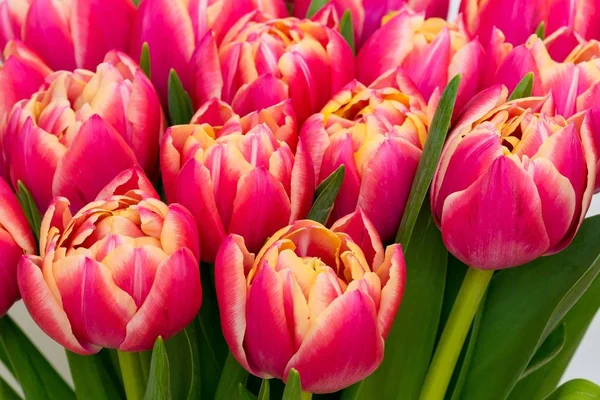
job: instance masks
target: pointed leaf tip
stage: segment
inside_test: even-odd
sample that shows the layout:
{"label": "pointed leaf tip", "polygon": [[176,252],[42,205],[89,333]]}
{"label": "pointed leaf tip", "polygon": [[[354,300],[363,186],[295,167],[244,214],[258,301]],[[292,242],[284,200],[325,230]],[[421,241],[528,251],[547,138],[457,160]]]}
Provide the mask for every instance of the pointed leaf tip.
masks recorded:
{"label": "pointed leaf tip", "polygon": [[309,219],[325,224],[333,208],[337,196],[339,192],[344,179],[345,171],[345,165],[340,165],[337,169],[324,180],[317,188],[315,192],[315,200],[311,209],[307,217]]}
{"label": "pointed leaf tip", "polygon": [[282,400],[302,400],[302,394],[300,377],[297,370],[293,368],[289,372],[286,385],[283,393]]}
{"label": "pointed leaf tip", "polygon": [[149,47],[148,42],[144,42],[142,48],[142,50],[139,63],[140,67],[148,78],[151,79],[151,67],[150,60]]}
{"label": "pointed leaf tip", "polygon": [[171,124],[172,125],[186,124],[189,123],[193,115],[193,108],[191,99],[189,95],[185,90],[181,81],[177,73],[174,69],[171,69],[168,81],[168,106]]}
{"label": "pointed leaf tip", "polygon": [[354,55],[356,54],[354,39],[354,31],[351,13],[350,14],[350,10],[346,10],[344,13],[342,18],[340,22],[340,32],[346,41],[349,45]]}
{"label": "pointed leaf tip", "polygon": [[533,72],[529,72],[522,78],[508,98],[509,101],[523,98],[530,97],[532,94],[534,76]]}

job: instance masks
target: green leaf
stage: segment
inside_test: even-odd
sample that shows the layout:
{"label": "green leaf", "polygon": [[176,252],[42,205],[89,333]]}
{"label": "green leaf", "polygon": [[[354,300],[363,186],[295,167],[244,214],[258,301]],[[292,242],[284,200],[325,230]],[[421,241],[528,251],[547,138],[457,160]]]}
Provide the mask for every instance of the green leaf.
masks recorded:
{"label": "green leaf", "polygon": [[261,383],[259,394],[258,396],[258,400],[269,400],[270,398],[270,380],[268,379],[263,379]]}
{"label": "green leaf", "polygon": [[23,209],[26,218],[32,230],[37,242],[39,242],[39,238],[41,222],[41,215],[36,205],[30,192],[22,182],[18,180],[17,185],[17,197],[22,209]]}
{"label": "green leaf", "polygon": [[21,400],[21,398],[14,390],[5,380],[0,377],[0,400]]}
{"label": "green leaf", "polygon": [[517,85],[507,100],[514,100],[529,97],[532,95],[533,84],[534,76],[533,72],[530,72],[525,75]]}
{"label": "green leaf", "polygon": [[434,175],[450,124],[460,80],[460,75],[456,75],[448,84],[442,94],[436,111],[434,115],[418,166],[407,203],[396,238],[396,243],[401,243],[405,249],[410,240],[416,221]]}
{"label": "green leaf", "polygon": [[[495,275],[489,287],[483,318],[461,399],[468,400],[472,399],[505,400],[520,378],[536,351],[564,316],[592,283],[600,271],[600,263],[598,257],[600,250],[600,215],[584,220],[579,232],[571,244],[563,251],[555,255],[541,258],[521,267],[504,270]],[[488,379],[493,375],[494,379]]]}
{"label": "green leaf", "polygon": [[546,39],[545,38],[545,24],[542,20],[536,29],[535,34],[542,40]]}
{"label": "green leaf", "polygon": [[600,386],[587,380],[581,379],[574,379],[563,384],[545,399],[548,400],[600,400]]}
{"label": "green leaf", "polygon": [[334,205],[335,200],[338,194],[344,179],[345,169],[345,165],[341,165],[319,185],[315,192],[316,199],[307,217],[307,218],[324,224],[327,220]]}
{"label": "green leaf", "polygon": [[539,400],[543,399],[556,388],[559,382],[576,351],[588,328],[600,308],[600,275],[598,275],[590,287],[575,305],[562,320],[562,325],[564,325],[566,330],[566,341],[560,353],[552,360],[547,364],[526,377],[521,379],[515,388],[511,393],[509,400],[518,400],[522,399]]}
{"label": "green leaf", "polygon": [[8,315],[0,319],[0,344],[5,352],[10,363],[10,368],[13,372],[22,389],[27,399],[44,400],[74,400],[76,397],[72,390],[22,331],[12,320]]}
{"label": "green leaf", "polygon": [[151,79],[151,66],[150,62],[149,46],[147,42],[143,42],[140,60],[139,65],[141,66],[140,67],[148,78]]}
{"label": "green leaf", "polygon": [[165,343],[168,358],[176,361],[169,363],[171,388],[172,397],[176,399],[196,399],[201,397],[201,377],[199,359],[200,357],[196,337],[197,339],[198,332],[196,319],[183,330]]}
{"label": "green leaf", "polygon": [[132,0],[132,1],[134,5],[134,6],[138,7],[141,0]]}
{"label": "green leaf", "polygon": [[187,124],[190,122],[194,112],[191,99],[189,95],[185,90],[177,73],[174,69],[171,69],[169,74],[168,83],[168,106],[171,125]]}
{"label": "green leaf", "polygon": [[229,353],[226,360],[224,368],[219,380],[215,398],[217,400],[224,400],[233,399],[236,388],[240,385],[244,386],[248,376],[248,372],[240,365],[231,353]]}
{"label": "green leaf", "polygon": [[350,14],[350,10],[346,10],[344,13],[340,22],[340,32],[341,34],[349,45],[354,55],[356,52],[354,40],[354,31],[351,13]]}
{"label": "green leaf", "polygon": [[300,377],[297,371],[293,368],[291,368],[289,373],[287,382],[283,393],[282,400],[302,400],[302,394]]}
{"label": "green leaf", "polygon": [[565,324],[560,325],[549,335],[536,352],[523,373],[521,379],[527,376],[545,365],[557,356],[563,348],[566,342],[566,329]]}
{"label": "green leaf", "polygon": [[386,342],[384,360],[379,368],[361,383],[356,384],[343,392],[342,399],[347,400],[369,400],[374,398],[412,400],[418,397],[433,352],[440,315],[446,278],[447,251],[443,244],[440,233],[432,219],[427,201],[422,208],[415,226],[414,238],[405,250],[407,273],[406,287],[400,308]]}
{"label": "green leaf", "polygon": [[158,337],[154,345],[152,353],[148,383],[144,397],[144,400],[151,400],[156,399],[167,400],[171,399],[170,376],[169,360],[164,342],[162,338]]}
{"label": "green leaf", "polygon": [[122,386],[118,384],[119,380],[113,367],[108,352],[104,351],[94,355],[88,356],[83,356],[67,351],[66,352],[70,370],[75,386],[76,396],[78,400],[106,400],[125,399],[125,394]]}
{"label": "green leaf", "polygon": [[307,19],[311,18],[329,2],[329,0],[312,0],[307,10],[306,17]]}
{"label": "green leaf", "polygon": [[246,388],[244,384],[240,383],[238,383],[238,395],[241,400],[255,400],[258,398],[253,394]]}

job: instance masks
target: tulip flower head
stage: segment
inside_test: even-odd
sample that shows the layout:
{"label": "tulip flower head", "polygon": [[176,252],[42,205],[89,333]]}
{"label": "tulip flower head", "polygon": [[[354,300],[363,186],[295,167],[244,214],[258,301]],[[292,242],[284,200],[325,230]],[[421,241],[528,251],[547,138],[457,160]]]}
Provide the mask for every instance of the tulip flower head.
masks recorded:
{"label": "tulip flower head", "polygon": [[0,253],[2,256],[0,259],[0,318],[5,315],[14,302],[18,300],[20,296],[17,280],[17,266],[21,258],[24,253],[30,255],[35,253],[35,242],[30,228],[18,202],[16,197],[6,182],[0,178]]}
{"label": "tulip flower head", "polygon": [[245,15],[226,35],[218,50],[218,60],[216,51],[202,50],[207,55],[201,58],[211,66],[220,65],[222,80],[219,84],[215,83],[214,71],[205,68],[197,72],[196,103],[201,104],[215,96],[230,104],[237,114],[242,115],[269,107],[287,99],[291,100],[297,119],[301,123],[310,115],[318,111],[337,91],[354,78],[353,54],[349,46],[339,33],[319,23],[309,20],[300,20],[295,18],[269,19],[259,12]]}
{"label": "tulip flower head", "polygon": [[287,108],[291,112],[290,105],[286,103],[241,118],[226,104],[214,98],[198,111],[192,120],[193,124],[170,127],[163,138],[161,150],[161,167],[166,196],[170,202],[180,203],[191,211],[197,221],[204,261],[212,262],[223,239],[230,233],[236,233],[244,237],[251,251],[258,251],[266,239],[282,227],[307,215],[312,203],[314,179],[309,156],[300,142],[295,152],[285,139],[297,140],[290,137],[290,128],[294,118],[285,116]]}
{"label": "tulip flower head", "polygon": [[411,82],[401,71],[392,71],[368,88],[356,81],[348,85],[341,91],[318,113],[309,118],[303,126],[300,136],[309,151],[315,171],[316,184],[322,182],[341,165],[345,165],[345,176],[329,220],[334,221],[354,211],[357,207],[361,208],[373,223],[385,244],[393,241],[402,217],[427,133],[435,103],[428,106]]}
{"label": "tulip flower head", "polygon": [[60,71],[50,75],[46,88],[15,104],[10,114],[2,136],[4,158],[14,186],[20,179],[31,192],[39,208],[44,211],[54,196],[61,195],[69,198],[74,209],[78,209],[95,198],[99,190],[123,170],[137,164],[141,165],[150,176],[157,174],[159,137],[163,129],[163,118],[159,100],[149,80],[130,58],[116,51],[106,55],[106,61],[99,65],[95,73],[86,70]]}
{"label": "tulip flower head", "polygon": [[[72,216],[67,198],[57,197],[49,207],[42,222],[40,239],[41,257],[23,257],[18,268],[18,282],[24,302],[33,319],[45,333],[69,350],[81,354],[92,354],[104,347],[128,351],[151,350],[157,337],[168,339],[186,326],[195,316],[200,308],[202,295],[198,265],[199,255],[197,230],[192,217],[186,209],[176,204],[166,205],[149,193],[137,189],[126,190],[142,172],[126,172],[130,176],[119,175],[117,182],[108,185],[118,190],[125,190],[124,194],[110,196],[94,201]],[[142,186],[149,185],[148,179],[142,178]]]}
{"label": "tulip flower head", "polygon": [[452,132],[443,151],[432,185],[431,205],[435,221],[441,230],[444,242],[449,251],[466,264],[479,269],[500,269],[522,265],[543,255],[558,252],[570,243],[582,222],[590,203],[595,181],[597,155],[592,145],[593,141],[588,113],[577,114],[568,119],[555,115],[551,97],[534,97],[506,102],[508,90],[502,86],[495,86],[481,93],[467,106]]}
{"label": "tulip flower head", "polygon": [[0,0],[0,48],[4,47],[9,40],[14,39],[21,40],[33,51],[40,56],[48,66],[54,70],[73,70],[77,68],[95,69],[98,64],[102,62],[106,53],[112,50],[127,51],[131,27],[136,8],[130,0]]}
{"label": "tulip flower head", "polygon": [[392,245],[385,251],[373,227],[363,213],[359,210],[337,222],[331,230],[314,221],[301,220],[276,232],[265,244],[256,257],[248,251],[241,236],[228,235],[219,251],[215,266],[215,282],[224,336],[234,357],[249,372],[263,378],[277,378],[286,380],[291,367],[299,372],[302,390],[314,393],[327,393],[340,390],[368,376],[379,366],[383,357],[385,339],[392,325],[402,297],[405,279],[405,263],[400,245]]}

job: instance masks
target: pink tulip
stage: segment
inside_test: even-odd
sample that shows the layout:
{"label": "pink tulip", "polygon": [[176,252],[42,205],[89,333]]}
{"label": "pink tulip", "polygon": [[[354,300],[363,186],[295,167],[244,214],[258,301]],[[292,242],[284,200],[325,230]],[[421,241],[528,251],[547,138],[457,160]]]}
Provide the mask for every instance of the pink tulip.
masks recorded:
{"label": "pink tulip", "polygon": [[149,80],[130,58],[118,52],[111,52],[106,55],[106,61],[98,66],[95,73],[86,70],[64,71],[57,72],[49,77],[47,87],[30,98],[16,103],[10,114],[2,139],[5,160],[14,186],[20,179],[31,192],[39,208],[45,210],[54,196],[66,196],[74,209],[78,209],[95,198],[99,190],[123,170],[139,163],[152,178],[158,171],[158,157],[159,137],[163,130],[163,118],[159,100]]}
{"label": "pink tulip", "polygon": [[258,377],[287,379],[290,369],[295,368],[299,373],[303,390],[313,393],[326,393],[340,390],[370,375],[381,363],[384,351],[384,342],[392,325],[403,294],[405,279],[405,263],[400,245],[389,246],[385,252],[373,227],[363,213],[359,210],[337,222],[331,230],[314,221],[301,220],[276,232],[255,256],[248,251],[242,237],[235,235],[228,236],[221,247],[215,264],[215,282],[224,336],[234,357],[247,370]]}
{"label": "pink tulip", "polygon": [[34,254],[36,249],[34,238],[16,197],[6,182],[0,178],[0,253],[2,256],[0,259],[0,318],[5,315],[14,302],[20,298],[20,295],[17,283],[17,266],[22,255],[24,254]]}
{"label": "pink tulip", "polygon": [[[66,348],[80,354],[92,354],[104,347],[128,351],[142,351],[151,349],[158,336],[168,339],[186,326],[196,315],[201,305],[202,291],[198,266],[199,253],[198,234],[193,218],[185,208],[177,204],[165,205],[155,195],[133,187],[149,185],[140,169],[122,173],[105,191],[108,197],[94,201],[72,216],[67,198],[58,197],[52,202],[42,221],[40,241],[41,257],[23,257],[18,267],[18,282],[24,302],[34,321],[52,338]],[[125,189],[125,185],[131,188],[118,195],[110,195],[110,188]]]}
{"label": "pink tulip", "polygon": [[32,50],[36,53],[54,70],[64,69],[71,70],[78,68],[94,69],[103,59],[107,52],[113,49],[127,51],[131,26],[135,12],[135,8],[131,0],[0,0],[0,46],[4,46],[10,39],[21,39]]}
{"label": "pink tulip", "polygon": [[[457,73],[462,76],[458,94],[456,109],[460,110],[464,104],[478,92],[487,79],[490,70],[495,70],[499,61],[503,58],[508,50],[501,32],[496,32],[492,38],[485,42],[470,38],[461,22],[450,23],[438,18],[425,19],[423,13],[416,13],[406,8],[396,14],[392,14],[384,19],[384,25],[371,36],[359,53],[356,60],[358,80],[369,85],[382,74],[392,69],[401,68],[409,76],[426,99],[430,97],[436,89],[442,90]],[[487,44],[484,51],[483,43]]]}
{"label": "pink tulip", "polygon": [[467,265],[483,269],[500,269],[522,265],[543,255],[558,252],[569,244],[583,220],[590,203],[595,181],[597,155],[594,149],[589,114],[579,113],[568,119],[555,115],[551,97],[533,97],[507,102],[508,90],[502,86],[495,86],[482,92],[466,107],[451,133],[444,149],[432,184],[431,205],[435,221],[441,229],[444,242],[449,251]]}
{"label": "pink tulip", "polygon": [[300,142],[295,152],[296,134],[295,122],[289,101],[241,118],[224,102],[214,99],[200,108],[192,120],[192,124],[171,127],[164,136],[161,147],[161,168],[166,195],[170,202],[177,202],[188,208],[194,216],[198,227],[204,261],[212,262],[221,243],[228,233],[235,233],[244,237],[248,247],[254,252],[258,251],[267,238],[283,226],[306,216],[311,206],[314,189],[313,171],[307,151]]}
{"label": "pink tulip", "polygon": [[428,106],[408,78],[400,72],[391,71],[368,88],[356,81],[349,84],[326,105],[321,112],[310,117],[303,126],[300,135],[312,159],[317,185],[324,180],[341,165],[345,165],[345,176],[329,221],[334,221],[352,212],[359,206],[372,222],[385,244],[393,241],[402,217],[427,133],[433,111],[436,106],[435,102]]}
{"label": "pink tulip", "polygon": [[[257,10],[275,18],[287,15],[284,0],[142,0],[135,19],[131,44],[132,55],[137,61],[140,57],[143,43],[148,42],[151,64],[151,76],[164,104],[166,105],[168,75],[171,68],[175,69],[182,80],[186,89],[191,92],[194,82],[193,71],[196,66],[190,64],[196,62],[191,58],[196,48],[201,47],[202,38],[210,31],[214,32],[216,38],[219,43],[228,30],[245,14]],[[196,68],[205,68],[204,63],[200,60]]]}
{"label": "pink tulip", "polygon": [[[217,51],[213,37],[208,33],[195,56],[199,67],[194,74],[196,83],[194,91],[196,104],[200,105],[215,96],[230,104],[236,113],[242,115],[274,105],[290,98],[297,118],[300,124],[313,113],[319,111],[332,95],[354,78],[353,56],[350,47],[339,33],[317,22],[293,18],[271,19],[260,13],[256,12],[244,16],[228,33]],[[221,75],[214,73],[220,69]]]}
{"label": "pink tulip", "polygon": [[[333,6],[339,18],[343,15],[346,10],[350,10],[354,31],[355,43],[358,50],[368,38],[381,26],[382,20],[387,14],[393,11],[398,11],[407,5],[413,10],[419,12],[425,12],[427,17],[438,17],[446,20],[448,12],[449,0],[346,0],[333,0],[327,4]],[[299,18],[303,18],[306,16],[311,0],[293,0],[293,15]]]}

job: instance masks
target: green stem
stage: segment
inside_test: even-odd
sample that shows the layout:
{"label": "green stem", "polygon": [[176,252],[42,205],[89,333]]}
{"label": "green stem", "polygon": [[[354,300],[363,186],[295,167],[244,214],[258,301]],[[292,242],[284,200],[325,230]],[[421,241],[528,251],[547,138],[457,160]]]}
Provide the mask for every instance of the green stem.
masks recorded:
{"label": "green stem", "polygon": [[135,352],[126,352],[118,351],[118,356],[126,394],[127,400],[141,400],[143,399],[146,387],[145,382],[140,355]]}
{"label": "green stem", "polygon": [[313,395],[312,393],[308,392],[301,391],[301,400],[311,400]]}
{"label": "green stem", "polygon": [[491,280],[494,271],[469,268],[464,279],[437,347],[422,388],[419,400],[443,400],[453,373],[454,369],[472,322]]}

